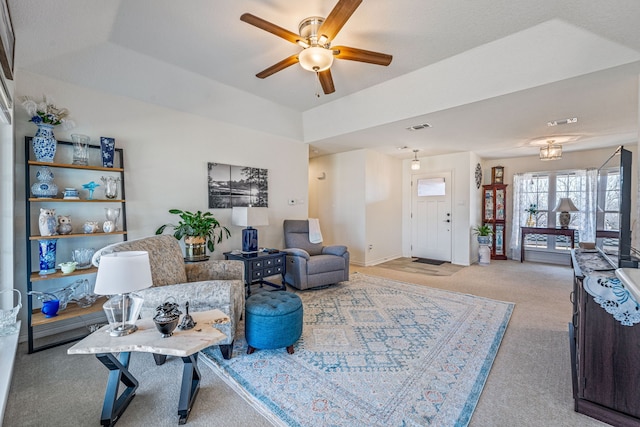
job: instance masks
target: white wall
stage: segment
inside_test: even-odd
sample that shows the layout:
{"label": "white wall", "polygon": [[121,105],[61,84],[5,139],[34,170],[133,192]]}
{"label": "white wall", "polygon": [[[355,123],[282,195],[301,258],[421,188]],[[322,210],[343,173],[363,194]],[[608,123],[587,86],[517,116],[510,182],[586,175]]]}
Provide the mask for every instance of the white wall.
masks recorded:
{"label": "white wall", "polygon": [[359,265],[371,265],[401,256],[401,173],[401,162],[397,159],[369,150],[356,150],[350,152],[319,157],[311,160],[309,166],[309,215],[320,219],[325,244],[343,244],[348,246],[352,263]]}
{"label": "white wall", "polygon": [[[351,262],[362,265],[366,262],[364,242],[366,238],[365,197],[365,150],[354,151],[321,157],[310,160],[309,165],[309,193],[311,201],[309,207],[309,216],[319,218],[325,245],[337,244],[346,245],[349,249]],[[316,179],[324,173],[325,179],[321,180]]]}
{"label": "white wall", "polygon": [[366,155],[366,177],[365,202],[366,206],[365,248],[365,265],[373,265],[402,256],[401,226],[402,222],[402,192],[398,191],[402,184],[402,161],[373,151],[367,150]]}
{"label": "white wall", "polygon": [[[39,97],[43,94],[52,96],[58,106],[67,108],[78,126],[69,132],[57,127],[54,132],[58,140],[70,140],[70,133],[82,133],[90,136],[94,145],[102,135],[116,138],[116,147],[124,148],[128,229],[130,239],[152,235],[158,226],[168,222],[175,222],[176,217],[168,213],[168,209],[207,210],[207,161],[269,169],[269,226],[259,228],[259,245],[267,247],[283,247],[282,221],[287,218],[303,218],[307,216],[307,203],[288,205],[288,199],[308,200],[308,148],[302,142],[249,129],[192,114],[173,110],[124,97],[103,93],[21,71],[16,76],[16,97],[27,95]],[[16,241],[15,264],[16,285],[24,292],[26,288],[25,239],[24,206],[24,137],[33,135],[36,130],[21,107],[16,106],[16,161],[16,215],[13,220]],[[231,229],[232,238],[216,247],[213,258],[222,259],[222,252],[241,247],[241,228],[230,225],[231,209],[213,209],[212,212],[220,222]],[[59,264],[67,259],[56,259]],[[82,222],[86,219],[75,218]]]}

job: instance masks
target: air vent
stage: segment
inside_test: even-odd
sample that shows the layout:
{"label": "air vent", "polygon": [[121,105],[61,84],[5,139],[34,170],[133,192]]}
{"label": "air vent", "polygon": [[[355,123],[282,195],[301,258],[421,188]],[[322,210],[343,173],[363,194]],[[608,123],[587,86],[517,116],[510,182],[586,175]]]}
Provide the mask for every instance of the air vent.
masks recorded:
{"label": "air vent", "polygon": [[550,127],[556,126],[560,125],[573,124],[578,122],[578,117],[573,117],[575,118],[570,118],[558,120],[547,122],[547,126]]}
{"label": "air vent", "polygon": [[423,129],[432,127],[431,125],[427,123],[423,123],[423,124],[414,125],[407,128],[406,129],[410,131],[420,130]]}

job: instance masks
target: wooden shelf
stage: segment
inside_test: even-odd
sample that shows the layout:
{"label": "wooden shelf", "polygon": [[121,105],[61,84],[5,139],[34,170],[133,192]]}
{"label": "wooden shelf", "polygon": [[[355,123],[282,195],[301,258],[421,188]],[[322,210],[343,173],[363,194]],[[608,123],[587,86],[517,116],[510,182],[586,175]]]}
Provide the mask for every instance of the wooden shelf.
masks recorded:
{"label": "wooden shelf", "polygon": [[90,314],[102,311],[102,307],[107,297],[99,297],[93,305],[87,308],[81,308],[74,303],[69,303],[64,311],[59,311],[57,316],[49,318],[46,318],[40,309],[32,309],[31,326],[36,326],[65,320],[84,315]]}
{"label": "wooden shelf", "polygon": [[81,165],[67,164],[47,162],[43,162],[39,161],[29,160],[28,163],[29,165],[40,166],[59,167],[71,169],[75,169],[95,171],[116,172],[123,172],[124,170],[123,168],[113,167],[112,168],[99,166],[87,166]]}
{"label": "wooden shelf", "polygon": [[122,199],[73,199],[51,198],[39,198],[31,197],[27,200],[30,202],[34,202],[59,203],[57,202],[64,203],[80,203],[78,202],[85,203],[125,203],[126,201]]}
{"label": "wooden shelf", "polygon": [[55,273],[44,275],[40,275],[39,272],[35,272],[31,273],[30,280],[32,282],[62,278],[85,275],[97,273],[98,268],[93,266],[89,267],[91,268],[76,270],[73,272],[68,274],[64,274],[60,271],[56,271]]}
{"label": "wooden shelf", "polygon": [[80,233],[63,235],[43,236],[29,236],[29,240],[33,241],[36,240],[46,240],[57,239],[72,238],[83,237],[98,236],[121,235],[127,234],[127,231],[113,231],[115,232],[107,233],[102,232],[100,233]]}

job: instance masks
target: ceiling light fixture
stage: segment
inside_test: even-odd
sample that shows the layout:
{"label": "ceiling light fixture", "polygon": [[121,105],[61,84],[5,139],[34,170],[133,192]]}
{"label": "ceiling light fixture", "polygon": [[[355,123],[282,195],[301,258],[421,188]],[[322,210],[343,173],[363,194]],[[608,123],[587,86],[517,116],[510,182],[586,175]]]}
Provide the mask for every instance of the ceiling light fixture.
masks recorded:
{"label": "ceiling light fixture", "polygon": [[539,155],[541,160],[545,161],[552,160],[557,160],[562,158],[562,147],[559,143],[558,145],[555,140],[547,140],[547,146],[541,147]]}
{"label": "ceiling light fixture", "polygon": [[574,118],[570,118],[558,120],[547,122],[547,126],[550,127],[561,125],[577,123],[579,118],[575,117]]}
{"label": "ceiling light fixture", "polygon": [[411,170],[420,170],[420,161],[417,157],[417,152],[420,150],[415,149],[413,150],[414,154],[414,158],[411,162]]}
{"label": "ceiling light fixture", "polygon": [[321,72],[330,68],[333,62],[333,51],[319,46],[312,46],[301,51],[298,57],[301,66],[306,70],[314,72]]}
{"label": "ceiling light fixture", "polygon": [[318,35],[318,31],[325,20],[320,17],[310,17],[302,21],[299,25],[299,33],[305,40],[297,40],[297,43],[305,49],[299,53],[298,58],[300,65],[306,70],[318,73],[329,69],[333,63],[334,53],[330,48],[330,44],[328,38],[324,35]]}

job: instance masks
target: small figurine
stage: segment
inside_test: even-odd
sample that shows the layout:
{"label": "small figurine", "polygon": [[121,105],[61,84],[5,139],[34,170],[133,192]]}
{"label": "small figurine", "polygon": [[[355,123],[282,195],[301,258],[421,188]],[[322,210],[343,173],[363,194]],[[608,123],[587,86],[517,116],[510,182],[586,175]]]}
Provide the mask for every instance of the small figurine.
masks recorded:
{"label": "small figurine", "polygon": [[93,181],[90,182],[86,184],[83,184],[83,188],[89,191],[88,201],[93,199],[93,193],[95,189],[96,188],[101,186]]}
{"label": "small figurine", "polygon": [[108,220],[103,223],[103,232],[106,233],[110,233],[114,231],[115,231],[115,225],[113,221],[110,221]]}
{"label": "small figurine", "polygon": [[39,218],[38,225],[39,223],[39,229],[41,236],[52,236],[57,234],[56,230],[57,226],[55,214],[55,209],[49,209],[41,208]]}
{"label": "small figurine", "polygon": [[71,219],[70,215],[58,215],[57,219],[58,221],[57,230],[59,234],[64,235],[70,234],[72,232],[72,228]]}
{"label": "small figurine", "polygon": [[189,313],[189,303],[188,301],[185,303],[186,313],[181,322],[178,328],[182,330],[188,330],[193,328],[196,326],[197,322],[194,321],[192,317]]}
{"label": "small figurine", "polygon": [[99,228],[98,221],[86,221],[83,227],[83,229],[84,233],[88,234],[95,233],[99,231]]}

